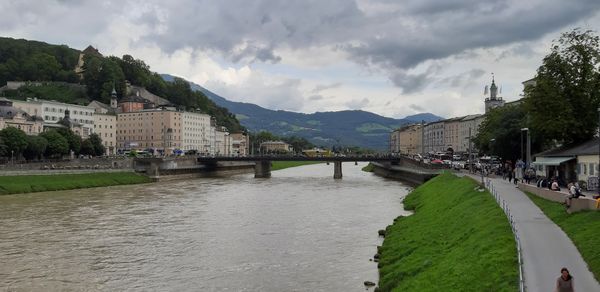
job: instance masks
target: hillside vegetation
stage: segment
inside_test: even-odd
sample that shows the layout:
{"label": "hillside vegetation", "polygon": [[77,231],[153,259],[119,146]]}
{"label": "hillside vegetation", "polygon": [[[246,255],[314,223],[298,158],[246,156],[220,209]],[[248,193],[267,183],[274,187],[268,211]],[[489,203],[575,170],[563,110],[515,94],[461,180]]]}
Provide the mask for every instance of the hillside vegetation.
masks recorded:
{"label": "hillside vegetation", "polygon": [[142,60],[136,59],[132,56],[125,55],[121,58],[113,56],[105,57],[98,54],[90,53],[85,55],[84,73],[81,79],[74,71],[77,65],[80,51],[72,49],[64,45],[54,45],[41,42],[7,38],[0,38],[0,87],[8,81],[53,81],[73,83],[78,83],[86,86],[83,96],[76,86],[66,87],[62,85],[45,85],[39,88],[30,87],[4,93],[5,96],[22,98],[27,97],[37,97],[71,103],[86,103],[92,100],[98,100],[105,103],[109,102],[111,92],[114,86],[119,98],[124,96],[126,91],[126,79],[133,85],[144,87],[153,94],[163,97],[180,108],[190,110],[199,110],[216,118],[218,124],[226,127],[231,131],[235,132],[244,130],[237,119],[225,108],[217,105],[202,93],[192,90],[188,82],[180,78],[175,78],[171,81],[166,81],[158,74],[151,71],[149,66]]}
{"label": "hillside vegetation", "polygon": [[515,241],[508,221],[503,212],[488,192],[479,192],[476,188],[477,184],[469,178],[462,178],[446,173],[433,179],[411,192],[404,200],[405,208],[416,211],[413,215],[401,218],[387,228],[385,240],[380,251],[380,291],[518,291],[518,267]]}

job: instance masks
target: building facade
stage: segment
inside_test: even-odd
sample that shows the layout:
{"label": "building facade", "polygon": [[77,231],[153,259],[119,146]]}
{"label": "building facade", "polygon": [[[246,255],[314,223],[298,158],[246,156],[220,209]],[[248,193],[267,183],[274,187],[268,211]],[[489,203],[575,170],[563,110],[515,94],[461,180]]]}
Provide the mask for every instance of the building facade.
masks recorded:
{"label": "building facade", "polygon": [[423,148],[422,142],[423,132],[423,125],[419,124],[414,124],[412,125],[408,125],[396,130],[392,133],[391,138],[390,144],[392,148],[392,152],[397,153],[409,155],[414,155],[422,152]]}
{"label": "building facade", "polygon": [[459,147],[459,141],[460,121],[465,117],[458,117],[454,118],[444,120],[444,142],[446,150],[452,149],[451,153],[452,152],[456,152]]}
{"label": "building facade", "polygon": [[445,127],[444,125],[444,121],[436,121],[438,122],[433,122],[426,124],[423,128],[424,149],[426,153],[434,154],[438,152],[444,152],[448,149],[445,147],[444,132]]}
{"label": "building facade", "polygon": [[480,126],[484,119],[484,115],[477,114],[463,117],[459,122],[458,146],[455,150],[455,152],[460,153],[469,153],[469,145],[471,145],[471,150],[473,154],[477,152],[474,147],[474,142],[469,144],[470,138],[472,142],[472,140],[478,133]]}
{"label": "building facade", "polygon": [[262,152],[262,153],[266,153],[289,152],[290,150],[290,145],[282,141],[267,141],[260,144],[260,148]]}
{"label": "building facade", "polygon": [[117,116],[112,114],[104,114],[94,113],[94,127],[93,132],[97,134],[102,139],[102,143],[106,150],[105,155],[115,155],[117,148]]}
{"label": "building facade", "polygon": [[117,114],[117,147],[121,150],[128,150],[133,149],[140,150],[151,149],[156,152],[169,155],[175,153],[175,150],[181,149],[182,145],[182,112],[158,109],[146,110],[137,112],[121,113]]}
{"label": "building facade", "polygon": [[231,154],[232,142],[228,129],[224,127],[218,127],[216,128],[215,137],[215,151],[214,155],[223,156],[228,156]]}
{"label": "building facade", "polygon": [[250,143],[249,140],[249,136],[244,133],[232,133],[230,134],[232,145],[232,155],[237,156],[244,157],[249,155],[249,147]]}
{"label": "building facade", "polygon": [[207,114],[192,112],[183,112],[181,116],[182,118],[181,122],[182,132],[182,150],[188,151],[191,150],[195,150],[202,154],[213,154],[211,136],[211,117]]}
{"label": "building facade", "polygon": [[69,104],[52,101],[37,99],[28,99],[24,101],[13,101],[13,106],[26,112],[30,115],[40,116],[46,123],[58,123],[65,115],[65,111],[70,111],[70,117],[71,121],[81,124],[82,130],[80,134],[83,139],[86,139],[93,131],[94,117],[94,108],[79,105]]}
{"label": "building facade", "polygon": [[12,101],[4,98],[0,98],[0,130],[1,130],[7,127],[13,127],[21,130],[28,135],[37,135],[43,131],[43,126],[44,122],[40,117],[36,116],[32,116],[24,111],[14,107]]}

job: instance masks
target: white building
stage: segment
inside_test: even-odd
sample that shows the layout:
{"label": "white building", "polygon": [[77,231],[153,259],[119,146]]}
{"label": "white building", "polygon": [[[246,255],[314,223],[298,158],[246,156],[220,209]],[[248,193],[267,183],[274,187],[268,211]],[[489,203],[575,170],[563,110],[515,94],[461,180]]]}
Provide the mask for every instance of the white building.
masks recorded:
{"label": "white building", "polygon": [[217,127],[215,133],[215,155],[223,156],[227,156],[231,155],[232,144],[232,140],[229,132],[227,128],[223,127]]}
{"label": "white building", "polygon": [[444,121],[438,121],[436,122],[432,122],[427,124],[423,127],[424,149],[425,153],[430,153],[445,152],[447,149],[444,138]]}
{"label": "white building", "polygon": [[181,125],[182,129],[182,150],[186,151],[191,150],[195,150],[201,153],[207,153],[212,154],[213,147],[210,146],[215,143],[210,139],[214,139],[214,134],[211,134],[211,116],[202,113],[190,112],[183,112],[182,115]]}
{"label": "white building", "polygon": [[94,124],[94,108],[86,106],[77,105],[38,99],[28,99],[25,101],[13,100],[13,106],[26,112],[30,115],[35,115],[43,118],[45,123],[56,123],[65,116],[65,110],[69,109],[71,120],[82,125],[82,138],[86,138],[93,132]]}
{"label": "white building", "polygon": [[[469,130],[471,139],[478,134],[479,128],[485,117],[479,113],[474,115],[470,115],[466,116],[460,120],[459,126],[458,147],[455,151],[461,153],[467,153],[469,150]],[[472,151],[475,152],[473,143],[471,143]]]}

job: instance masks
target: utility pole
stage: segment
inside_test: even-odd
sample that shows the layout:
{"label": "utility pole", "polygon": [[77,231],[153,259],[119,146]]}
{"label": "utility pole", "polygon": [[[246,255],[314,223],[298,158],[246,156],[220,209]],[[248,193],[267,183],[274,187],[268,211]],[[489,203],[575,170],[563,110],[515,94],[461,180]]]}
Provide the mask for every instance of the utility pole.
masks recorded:
{"label": "utility pole", "polygon": [[469,131],[468,140],[469,144],[468,148],[469,156],[468,160],[470,173],[473,173],[473,166],[472,151],[471,142],[472,144],[471,137],[471,127],[469,127]]}

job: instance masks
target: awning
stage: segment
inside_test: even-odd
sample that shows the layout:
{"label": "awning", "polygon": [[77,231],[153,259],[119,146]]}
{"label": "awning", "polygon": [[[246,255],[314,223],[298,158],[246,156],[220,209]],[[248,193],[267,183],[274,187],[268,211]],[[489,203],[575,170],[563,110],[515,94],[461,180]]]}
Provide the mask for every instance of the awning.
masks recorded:
{"label": "awning", "polygon": [[575,159],[575,157],[536,157],[536,160],[532,164],[536,165],[557,166],[567,161]]}

